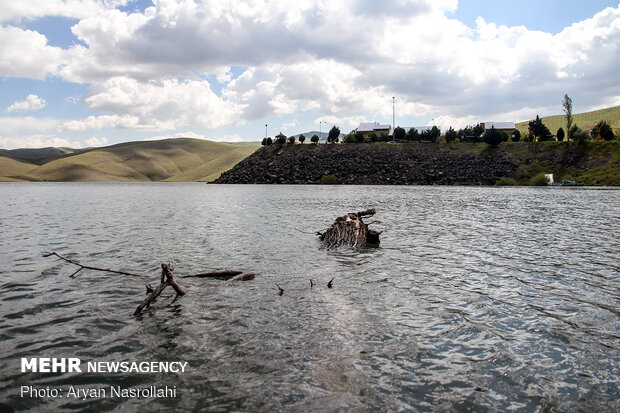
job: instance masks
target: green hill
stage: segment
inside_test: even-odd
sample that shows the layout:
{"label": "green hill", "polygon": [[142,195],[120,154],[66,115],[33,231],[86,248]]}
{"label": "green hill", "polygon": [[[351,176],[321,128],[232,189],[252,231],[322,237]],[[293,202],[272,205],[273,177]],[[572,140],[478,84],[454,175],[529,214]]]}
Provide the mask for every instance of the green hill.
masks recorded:
{"label": "green hill", "polygon": [[10,178],[13,176],[22,176],[28,173],[37,167],[37,165],[24,161],[19,160],[4,156],[0,156],[0,181],[13,181],[21,179]]}
{"label": "green hill", "polygon": [[[581,129],[590,130],[601,120],[605,120],[611,125],[613,130],[618,134],[618,130],[620,129],[620,106],[616,106],[610,108],[578,114],[573,114],[573,124],[577,124]],[[555,116],[542,117],[543,122],[549,129],[554,135],[560,127],[566,130],[566,119],[565,115],[555,115]],[[528,125],[529,121],[525,121],[516,124],[517,128],[523,134],[528,132]]]}
{"label": "green hill", "polygon": [[39,166],[20,160],[0,157],[0,180],[51,181],[79,181],[100,182],[123,181],[207,181],[215,179],[222,173],[253,152],[259,147],[259,143],[230,144],[186,138],[146,141],[124,143],[101,148],[92,149],[72,155],[60,155]]}

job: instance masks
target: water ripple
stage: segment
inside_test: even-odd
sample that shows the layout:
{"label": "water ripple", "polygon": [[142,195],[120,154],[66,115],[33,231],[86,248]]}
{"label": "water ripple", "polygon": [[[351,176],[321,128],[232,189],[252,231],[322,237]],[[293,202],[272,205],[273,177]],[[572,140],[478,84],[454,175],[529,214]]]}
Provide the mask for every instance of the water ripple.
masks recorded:
{"label": "water ripple", "polygon": [[[0,362],[3,373],[0,394],[7,409],[158,411],[178,410],[241,411],[284,410],[437,411],[620,411],[619,371],[620,351],[620,238],[620,191],[519,188],[222,186],[195,184],[5,184],[0,185],[4,237],[0,240],[2,279],[0,286]],[[19,374],[19,358],[39,355],[80,357],[86,360],[184,360],[191,369],[186,375]],[[18,397],[19,385],[175,385],[182,396],[175,399],[60,400]],[[179,275],[233,267],[258,272],[253,282],[221,286],[217,280],[183,279],[189,294],[178,300],[167,292],[138,318],[130,317],[144,293],[144,282],[157,283],[160,262],[171,262]],[[384,231],[379,249],[322,251],[313,232],[328,227],[336,216],[371,207],[377,208],[375,228]],[[145,279],[121,277],[84,270],[73,279],[71,266],[40,255],[53,250],[92,265],[144,273]],[[286,291],[279,297],[276,283]]]}

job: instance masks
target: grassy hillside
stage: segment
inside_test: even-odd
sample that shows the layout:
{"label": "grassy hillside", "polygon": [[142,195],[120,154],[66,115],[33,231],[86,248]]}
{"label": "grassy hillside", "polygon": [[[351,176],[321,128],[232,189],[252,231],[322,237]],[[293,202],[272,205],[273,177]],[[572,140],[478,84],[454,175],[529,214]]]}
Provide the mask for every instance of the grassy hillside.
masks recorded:
{"label": "grassy hillside", "polygon": [[0,156],[0,181],[14,181],[19,179],[11,178],[14,176],[21,176],[26,174],[37,167],[37,165],[27,162],[3,156]]}
{"label": "grassy hillside", "polygon": [[[577,124],[581,128],[585,130],[591,130],[599,121],[604,120],[608,122],[616,133],[619,128],[620,130],[620,106],[617,106],[600,110],[579,114],[573,114],[573,124]],[[542,118],[543,122],[549,129],[554,135],[560,127],[566,130],[566,120],[565,115],[556,115]],[[528,121],[517,123],[517,127],[520,131],[523,134],[528,132]]]}
{"label": "grassy hillside", "polygon": [[50,181],[89,181],[93,182],[128,181],[187,181],[212,180],[257,149],[259,143],[243,144],[229,144],[193,139],[181,138],[153,141],[131,142],[95,149],[69,156],[65,155],[51,160],[40,166],[33,165],[18,161],[8,162],[4,159],[0,160],[0,175],[7,180]]}

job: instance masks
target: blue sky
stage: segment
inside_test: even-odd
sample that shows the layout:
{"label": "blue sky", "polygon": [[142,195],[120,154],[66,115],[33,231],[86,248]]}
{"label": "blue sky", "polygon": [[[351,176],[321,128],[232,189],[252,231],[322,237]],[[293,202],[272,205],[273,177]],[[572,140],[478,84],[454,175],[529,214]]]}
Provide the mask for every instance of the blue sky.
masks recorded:
{"label": "blue sky", "polygon": [[617,1],[519,1],[391,0],[345,0],[326,3],[313,0],[256,2],[222,1],[130,0],[34,1],[6,2],[0,9],[0,76],[0,148],[55,146],[87,147],[136,140],[185,136],[223,141],[258,140],[264,136],[266,123],[271,136],[281,131],[288,135],[337,126],[346,133],[367,120],[391,124],[393,96],[396,102],[396,125],[407,126],[432,124],[455,128],[484,121],[515,121],[561,113],[561,101],[565,92],[573,98],[575,113],[620,104],[620,84],[616,73],[620,57],[620,9]]}

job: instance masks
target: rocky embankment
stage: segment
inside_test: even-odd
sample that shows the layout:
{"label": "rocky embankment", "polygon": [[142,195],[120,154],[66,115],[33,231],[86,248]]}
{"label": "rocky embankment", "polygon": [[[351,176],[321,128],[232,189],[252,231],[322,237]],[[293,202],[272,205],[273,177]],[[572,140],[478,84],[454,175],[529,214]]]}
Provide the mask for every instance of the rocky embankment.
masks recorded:
{"label": "rocky embankment", "polygon": [[452,146],[431,144],[349,144],[291,145],[262,147],[217,179],[215,183],[256,184],[320,184],[323,176],[335,175],[338,184],[389,184],[406,185],[410,184],[427,185],[433,184],[452,185],[492,185],[501,177],[509,177],[518,179],[522,177],[518,163],[498,150],[464,151],[457,145]]}

